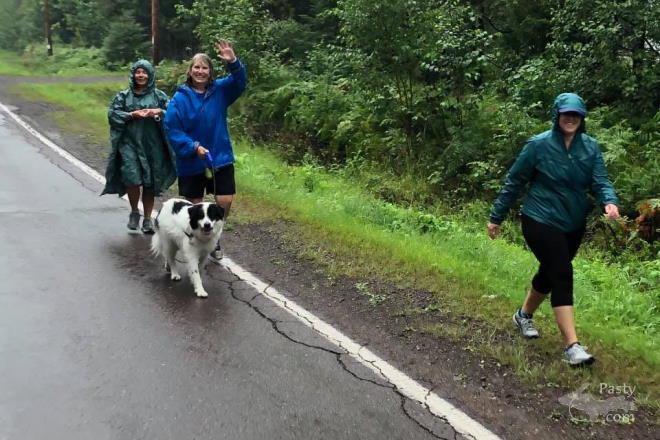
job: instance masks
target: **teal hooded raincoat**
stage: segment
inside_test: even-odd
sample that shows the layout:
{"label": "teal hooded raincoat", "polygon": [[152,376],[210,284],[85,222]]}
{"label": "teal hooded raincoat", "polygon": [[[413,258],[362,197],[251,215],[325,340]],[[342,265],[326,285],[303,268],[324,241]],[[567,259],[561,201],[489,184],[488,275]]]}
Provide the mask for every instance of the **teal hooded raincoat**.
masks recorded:
{"label": "teal hooded raincoat", "polygon": [[[176,170],[175,157],[165,134],[162,121],[169,100],[165,93],[155,88],[155,70],[150,62],[140,59],[130,68],[129,88],[118,93],[110,105],[108,112],[112,150],[109,157],[106,172],[106,185],[102,194],[117,194],[121,197],[125,194],[127,186],[141,185],[147,190],[158,196],[176,181]],[[132,118],[130,113],[136,109],[160,108],[164,111],[159,121],[153,118]],[[139,67],[145,69],[149,76],[148,83],[142,94],[136,94],[134,74]]]}
{"label": "teal hooded raincoat", "polygon": [[[563,93],[558,96],[554,103],[552,114],[553,128],[529,139],[527,143],[506,176],[504,186],[493,206],[490,218],[490,223],[501,224],[525,187],[530,184],[523,204],[522,213],[541,223],[555,227],[565,232],[572,232],[584,226],[591,204],[586,194],[590,190],[602,205],[613,204],[618,205],[618,200],[608,176],[599,146],[596,140],[585,133],[584,117],[587,113],[585,104],[579,96],[573,93]],[[583,115],[582,122],[569,148],[565,148],[563,135],[559,127],[559,112],[575,111]]]}

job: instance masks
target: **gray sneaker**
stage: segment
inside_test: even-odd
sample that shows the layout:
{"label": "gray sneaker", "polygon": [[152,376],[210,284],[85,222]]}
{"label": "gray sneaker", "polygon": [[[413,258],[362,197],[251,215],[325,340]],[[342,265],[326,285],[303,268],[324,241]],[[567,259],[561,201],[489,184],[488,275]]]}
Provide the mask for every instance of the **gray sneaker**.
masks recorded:
{"label": "gray sneaker", "polygon": [[221,248],[219,242],[216,246],[215,250],[210,253],[209,255],[209,259],[215,263],[220,265],[220,260],[223,258],[224,254]]}
{"label": "gray sneaker", "polygon": [[587,352],[587,347],[583,346],[578,343],[575,343],[569,347],[564,350],[563,356],[564,360],[568,362],[570,366],[576,367],[577,366],[589,365],[593,363],[595,359],[592,355]]}
{"label": "gray sneaker", "polygon": [[153,220],[150,218],[144,218],[142,224],[142,232],[145,234],[154,234],[155,232],[153,225]]}
{"label": "gray sneaker", "polygon": [[128,229],[133,230],[137,230],[141,216],[139,212],[131,212],[129,215],[129,220],[127,225]]}
{"label": "gray sneaker", "polygon": [[532,318],[526,318],[518,316],[518,312],[516,311],[513,316],[513,321],[520,331],[523,337],[531,339],[534,338],[538,338],[539,334],[538,330],[534,327]]}

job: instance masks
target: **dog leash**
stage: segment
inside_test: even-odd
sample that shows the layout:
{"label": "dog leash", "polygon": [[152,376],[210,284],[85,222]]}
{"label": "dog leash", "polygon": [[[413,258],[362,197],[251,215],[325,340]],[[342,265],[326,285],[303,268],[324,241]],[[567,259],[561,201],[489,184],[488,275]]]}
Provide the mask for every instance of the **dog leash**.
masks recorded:
{"label": "dog leash", "polygon": [[[215,172],[212,155],[210,151],[208,151],[204,157],[206,162],[208,166],[205,170],[205,175],[208,179],[212,179],[213,183],[213,199],[215,204],[218,205],[216,198],[216,185]],[[153,222],[158,230],[158,218],[160,213],[159,211]],[[193,236],[184,231],[184,234],[190,238]]]}
{"label": "dog leash", "polygon": [[216,187],[215,170],[212,156],[210,151],[207,151],[205,158],[206,161],[209,166],[205,171],[206,177],[212,180],[213,184],[213,199],[215,204],[217,205],[216,195],[217,195]]}

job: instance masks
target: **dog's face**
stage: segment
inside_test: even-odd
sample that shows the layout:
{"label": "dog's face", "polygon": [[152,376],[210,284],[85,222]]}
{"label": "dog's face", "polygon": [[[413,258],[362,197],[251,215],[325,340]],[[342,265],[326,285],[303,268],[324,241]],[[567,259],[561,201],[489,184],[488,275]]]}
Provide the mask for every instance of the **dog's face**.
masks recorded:
{"label": "dog's face", "polygon": [[199,239],[204,241],[210,239],[218,234],[222,230],[224,214],[224,209],[218,205],[210,203],[199,203],[188,208],[189,222],[193,234]]}

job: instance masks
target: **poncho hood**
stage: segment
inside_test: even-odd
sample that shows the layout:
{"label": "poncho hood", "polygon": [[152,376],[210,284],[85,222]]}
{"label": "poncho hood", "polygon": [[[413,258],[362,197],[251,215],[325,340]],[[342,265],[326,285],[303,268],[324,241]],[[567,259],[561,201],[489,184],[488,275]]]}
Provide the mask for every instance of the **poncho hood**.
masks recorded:
{"label": "poncho hood", "polygon": [[156,80],[155,79],[155,70],[152,64],[148,61],[144,59],[140,59],[133,64],[130,69],[129,83],[131,90],[135,91],[136,86],[135,79],[135,72],[138,68],[142,68],[148,73],[149,77],[148,83],[142,93],[147,93],[154,89]]}

